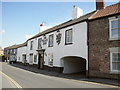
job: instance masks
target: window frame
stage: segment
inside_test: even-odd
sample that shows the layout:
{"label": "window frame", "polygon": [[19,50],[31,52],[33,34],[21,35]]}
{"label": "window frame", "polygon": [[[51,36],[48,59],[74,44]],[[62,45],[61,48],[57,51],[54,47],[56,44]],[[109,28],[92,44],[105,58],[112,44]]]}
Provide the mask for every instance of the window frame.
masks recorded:
{"label": "window frame", "polygon": [[30,41],[30,50],[33,50],[33,41]]}
{"label": "window frame", "polygon": [[[42,38],[39,38],[38,41],[38,49],[41,49],[42,47]],[[40,42],[39,43],[39,41],[40,41]],[[39,44],[40,44],[40,45],[39,46]],[[40,46],[41,46],[41,47],[40,48]]]}
{"label": "window frame", "polygon": [[[120,72],[120,70],[113,70],[112,66],[113,68],[113,59],[112,61],[113,57],[113,53],[118,53],[116,54],[120,53],[119,49],[120,51],[120,47],[115,47],[117,48],[110,48],[110,73],[115,73],[119,74]],[[120,61],[116,61],[119,63],[120,63]],[[115,61],[114,60],[114,62],[115,62]]]}
{"label": "window frame", "polygon": [[[71,29],[69,29],[65,31],[65,45],[68,45],[73,44],[73,30]],[[67,32],[70,32],[68,31],[72,31],[72,41],[71,42],[67,42]]]}
{"label": "window frame", "polygon": [[[49,47],[53,47],[54,45],[54,34],[50,34],[52,35],[49,35],[48,46]],[[51,44],[50,37],[52,37],[52,46]]]}
{"label": "window frame", "polygon": [[[120,36],[118,34],[118,37],[112,37],[112,21],[120,20],[120,18],[113,18],[115,19],[111,18],[113,19],[109,19],[109,40],[120,40]],[[118,29],[119,31],[120,28],[118,27],[119,28],[115,28],[113,29]]]}
{"label": "window frame", "polygon": [[34,55],[34,63],[37,63],[37,55]]}

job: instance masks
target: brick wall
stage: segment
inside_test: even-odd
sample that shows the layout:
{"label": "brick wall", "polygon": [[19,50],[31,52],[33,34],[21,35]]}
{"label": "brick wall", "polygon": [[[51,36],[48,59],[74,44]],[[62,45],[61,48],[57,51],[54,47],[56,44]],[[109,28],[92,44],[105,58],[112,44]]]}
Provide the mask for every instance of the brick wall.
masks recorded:
{"label": "brick wall", "polygon": [[98,20],[93,20],[89,22],[89,28],[88,32],[89,36],[88,42],[89,40],[89,75],[92,77],[98,77],[111,78],[118,79],[118,74],[110,74],[110,55],[109,48],[112,47],[120,47],[120,40],[118,41],[110,41],[109,38],[109,22],[108,17],[104,17],[106,18],[96,19]]}

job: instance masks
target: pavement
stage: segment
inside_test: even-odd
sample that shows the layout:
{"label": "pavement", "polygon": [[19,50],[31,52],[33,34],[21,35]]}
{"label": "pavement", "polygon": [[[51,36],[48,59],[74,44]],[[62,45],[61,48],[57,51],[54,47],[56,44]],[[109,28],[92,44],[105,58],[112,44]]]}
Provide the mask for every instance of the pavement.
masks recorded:
{"label": "pavement", "polygon": [[106,84],[111,85],[120,86],[120,81],[112,79],[108,79],[96,78],[88,78],[83,75],[77,74],[70,74],[66,75],[61,73],[54,72],[45,70],[41,70],[31,66],[25,66],[21,64],[17,63],[13,64],[11,64],[12,66],[23,69],[29,71],[39,74],[50,76],[58,77],[68,79],[82,81],[92,82],[97,83]]}

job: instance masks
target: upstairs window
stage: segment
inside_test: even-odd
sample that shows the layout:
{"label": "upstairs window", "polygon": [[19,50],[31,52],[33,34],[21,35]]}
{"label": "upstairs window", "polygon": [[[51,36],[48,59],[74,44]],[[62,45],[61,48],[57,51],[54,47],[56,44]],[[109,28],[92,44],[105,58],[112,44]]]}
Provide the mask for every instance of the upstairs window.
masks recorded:
{"label": "upstairs window", "polygon": [[110,40],[116,40],[120,39],[120,18],[116,19],[110,20]]}
{"label": "upstairs window", "polygon": [[41,44],[42,42],[42,38],[39,38],[38,41],[38,49],[41,49],[42,48],[42,44]]}
{"label": "upstairs window", "polygon": [[51,35],[49,35],[49,45],[47,46],[52,47],[53,47],[53,38],[54,40],[53,34]]}
{"label": "upstairs window", "polygon": [[7,54],[10,54],[10,50],[7,50]]}
{"label": "upstairs window", "polygon": [[30,44],[30,50],[33,50],[33,41],[31,41]]}
{"label": "upstairs window", "polygon": [[66,30],[65,35],[65,44],[67,45],[68,44],[72,44],[73,37],[73,33],[72,29],[68,29],[70,30]]}
{"label": "upstairs window", "polygon": [[16,49],[13,49],[13,53],[16,54]]}

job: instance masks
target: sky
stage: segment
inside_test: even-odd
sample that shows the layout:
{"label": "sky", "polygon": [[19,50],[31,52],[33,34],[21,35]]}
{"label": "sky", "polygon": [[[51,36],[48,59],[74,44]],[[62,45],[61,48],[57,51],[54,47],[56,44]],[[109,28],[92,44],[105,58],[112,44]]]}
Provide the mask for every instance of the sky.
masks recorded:
{"label": "sky", "polygon": [[[39,33],[39,25],[44,22],[45,23],[44,26],[49,27],[57,25],[66,21],[70,20],[72,16],[72,9],[74,5],[83,9],[84,14],[88,13],[95,10],[95,2],[3,2],[1,3],[0,4],[0,20],[2,20],[2,23],[0,21],[0,46],[5,47],[15,44],[19,44],[25,42],[29,37],[34,35],[38,33]],[[107,6],[113,4],[117,2],[107,2],[106,4]],[[1,26],[2,25],[2,28]]]}

